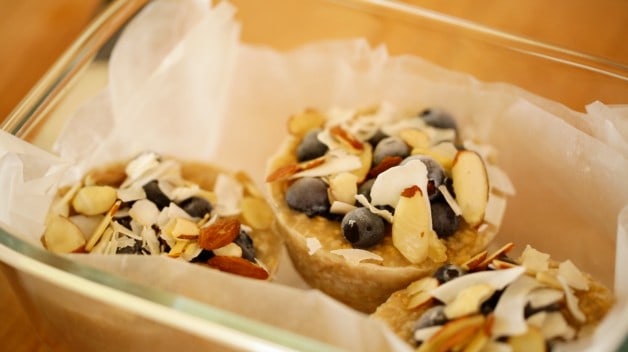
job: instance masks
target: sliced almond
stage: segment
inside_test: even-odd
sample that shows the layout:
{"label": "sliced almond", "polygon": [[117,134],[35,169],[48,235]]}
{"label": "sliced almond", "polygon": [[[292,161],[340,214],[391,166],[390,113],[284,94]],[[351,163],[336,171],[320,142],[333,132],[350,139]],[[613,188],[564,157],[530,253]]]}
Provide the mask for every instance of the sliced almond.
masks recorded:
{"label": "sliced almond", "polygon": [[419,346],[419,348],[415,351],[419,352],[448,351],[463,347],[469,340],[471,338],[482,329],[485,323],[485,316],[478,314],[457,319],[447,323],[429,339]]}
{"label": "sliced almond", "polygon": [[245,223],[255,229],[262,230],[270,228],[275,219],[272,211],[268,204],[261,198],[248,196],[245,196],[240,203],[241,213]]}
{"label": "sliced almond", "polygon": [[405,129],[399,132],[399,137],[407,144],[412,148],[429,148],[431,141],[429,135],[423,131],[418,129]]}
{"label": "sliced almond", "polygon": [[495,292],[495,288],[488,284],[480,283],[465,288],[458,293],[455,299],[444,307],[444,313],[449,319],[453,319],[479,312],[481,304],[490,297]]}
{"label": "sliced almond", "polygon": [[402,162],[402,158],[398,156],[386,156],[376,165],[369,171],[368,176],[373,179],[383,172],[393,167],[398,165]]}
{"label": "sliced almond", "polygon": [[220,256],[215,256],[208,260],[207,264],[212,267],[222,271],[231,273],[246,277],[264,280],[269,277],[269,273],[264,268],[245,259],[240,257]]}
{"label": "sliced almond", "polygon": [[461,265],[462,268],[466,271],[470,271],[474,269],[480,265],[486,258],[488,255],[488,251],[484,250],[485,251],[480,252],[462,264]]}
{"label": "sliced almond", "polygon": [[408,304],[405,306],[409,309],[414,309],[432,301],[432,295],[429,293],[439,285],[438,280],[432,277],[425,277],[414,282],[407,287],[406,291],[409,297]]}
{"label": "sliced almond", "polygon": [[364,147],[363,143],[357,139],[348,132],[338,125],[337,125],[330,128],[330,133],[332,137],[333,137],[344,146],[350,150],[356,152],[361,151]]}
{"label": "sliced almond", "polygon": [[549,267],[550,255],[539,251],[535,249],[528,244],[521,255],[519,260],[522,266],[524,266],[530,273],[545,272]]}
{"label": "sliced almond", "polygon": [[456,200],[461,209],[463,218],[469,225],[473,227],[478,225],[482,222],[488,202],[489,188],[489,183],[484,163],[482,159],[477,153],[467,150],[462,150],[457,154],[452,167],[453,188],[456,195]]}
{"label": "sliced almond", "polygon": [[167,255],[172,258],[176,258],[178,257],[184,252],[186,247],[190,242],[186,240],[177,240],[175,244],[170,250]]}
{"label": "sliced almond", "polygon": [[43,237],[47,249],[53,252],[60,253],[69,253],[81,251],[84,247],[86,242],[85,237],[78,227],[67,218],[59,215],[56,215],[49,218]]}
{"label": "sliced almond", "polygon": [[369,172],[371,167],[373,154],[373,150],[372,146],[368,143],[364,143],[364,148],[360,152],[359,156],[361,164],[361,167],[350,172],[357,176],[357,182],[359,183],[363,182],[366,178]]}
{"label": "sliced almond", "polygon": [[104,232],[111,222],[113,218],[113,216],[117,211],[121,205],[121,201],[117,200],[105,215],[100,223],[94,232],[90,237],[85,246],[86,251],[91,251],[93,247],[97,244]]}
{"label": "sliced almond", "polygon": [[472,270],[485,270],[491,262],[492,262],[500,256],[505,254],[507,253],[514,248],[514,243],[511,242],[506,244],[494,252],[489,256],[488,256],[474,267]]}
{"label": "sliced almond", "polygon": [[358,188],[357,185],[358,180],[357,176],[352,173],[345,172],[333,175],[329,178],[329,185],[330,201],[338,201],[349,204],[355,204],[355,196],[357,193]]}
{"label": "sliced almond", "polygon": [[72,206],[76,212],[86,215],[95,215],[104,213],[111,208],[111,207],[115,202],[117,198],[117,192],[113,187],[107,186],[86,186],[79,189],[72,201]]}
{"label": "sliced almond", "polygon": [[162,230],[167,233],[171,236],[176,239],[187,239],[194,238],[198,236],[200,231],[196,223],[192,221],[186,219],[180,218],[172,218],[169,222]]}
{"label": "sliced almond", "polygon": [[413,186],[403,191],[393,216],[392,235],[393,246],[409,261],[415,264],[423,262],[428,257],[429,241],[429,232],[432,231],[430,217],[430,211],[426,204],[419,186]]}
{"label": "sliced almond", "polygon": [[303,136],[309,131],[315,128],[322,127],[326,121],[326,117],[322,113],[315,109],[306,109],[305,111],[299,114],[292,115],[288,120],[288,130],[292,135],[299,136]]}
{"label": "sliced almond", "polygon": [[199,234],[198,243],[203,249],[210,250],[216,249],[224,246],[234,241],[240,232],[240,222],[234,218],[222,218],[224,219],[219,219],[215,222],[207,227],[201,229]]}

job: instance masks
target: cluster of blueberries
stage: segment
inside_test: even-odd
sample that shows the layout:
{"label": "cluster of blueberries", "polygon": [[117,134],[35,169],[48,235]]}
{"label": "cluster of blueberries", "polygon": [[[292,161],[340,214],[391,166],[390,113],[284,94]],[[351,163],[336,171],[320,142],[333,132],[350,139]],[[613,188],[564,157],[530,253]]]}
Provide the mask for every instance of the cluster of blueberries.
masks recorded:
{"label": "cluster of blueberries", "polygon": [[[388,136],[380,130],[368,141],[373,147],[373,160],[372,167],[378,165],[384,158],[392,156],[403,158],[402,164],[415,159],[422,161],[428,170],[428,193],[431,205],[433,228],[439,238],[446,238],[456,232],[460,225],[460,218],[454,212],[444,199],[438,187],[444,184],[453,195],[452,180],[447,177],[442,167],[438,162],[426,155],[410,155],[411,149],[399,136]],[[330,213],[330,203],[328,197],[328,184],[322,179],[318,177],[304,177],[296,180],[289,186],[286,192],[286,202],[292,209],[305,213],[308,217],[323,216],[333,220],[339,220],[338,216]],[[387,223],[383,218],[364,207],[358,207],[340,218],[343,237],[356,248],[368,248],[380,243],[387,233]],[[297,158],[299,162],[310,160],[325,155],[329,148],[317,138],[322,129],[317,128],[307,132],[297,148]],[[446,129],[454,129],[457,136],[457,126],[453,117],[445,111],[440,109],[427,109],[418,114],[417,118],[423,119],[426,124],[432,127]],[[370,190],[376,178],[370,178],[358,185],[358,194],[363,194],[370,202]],[[391,207],[385,206],[389,211],[394,212]]]}

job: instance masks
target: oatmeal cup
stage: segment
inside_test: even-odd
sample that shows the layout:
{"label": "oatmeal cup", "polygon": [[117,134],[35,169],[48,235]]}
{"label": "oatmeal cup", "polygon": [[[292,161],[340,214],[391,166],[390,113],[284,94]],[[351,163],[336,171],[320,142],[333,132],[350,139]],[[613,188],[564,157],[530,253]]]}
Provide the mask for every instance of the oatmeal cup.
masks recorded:
{"label": "oatmeal cup", "polygon": [[360,311],[371,312],[391,294],[417,279],[428,275],[444,261],[464,261],[487,246],[498,230],[505,208],[506,196],[515,191],[503,172],[494,165],[495,154],[491,148],[464,139],[455,119],[443,109],[426,109],[420,113],[401,111],[387,103],[376,108],[361,110],[333,109],[325,113],[311,109],[292,116],[288,121],[289,137],[268,164],[268,183],[270,200],[289,254],[296,269],[308,284]]}
{"label": "oatmeal cup", "polygon": [[106,165],[89,171],[81,181],[58,191],[47,217],[42,243],[50,251],[64,253],[162,255],[175,259],[202,264],[219,270],[257,279],[270,279],[277,268],[282,244],[276,232],[275,218],[263,196],[244,172],[230,172],[210,164],[165,157],[146,151],[129,161]]}
{"label": "oatmeal cup", "polygon": [[508,244],[490,255],[484,250],[465,263],[451,263],[442,265],[432,275],[413,282],[408,287],[394,293],[370,316],[386,323],[397,335],[419,351],[479,350],[538,351],[551,350],[555,344],[570,342],[591,335],[596,327],[613,305],[614,297],[609,289],[580,270],[569,260],[558,262],[551,260],[550,256],[527,246],[519,258],[513,261],[507,254],[513,244]]}

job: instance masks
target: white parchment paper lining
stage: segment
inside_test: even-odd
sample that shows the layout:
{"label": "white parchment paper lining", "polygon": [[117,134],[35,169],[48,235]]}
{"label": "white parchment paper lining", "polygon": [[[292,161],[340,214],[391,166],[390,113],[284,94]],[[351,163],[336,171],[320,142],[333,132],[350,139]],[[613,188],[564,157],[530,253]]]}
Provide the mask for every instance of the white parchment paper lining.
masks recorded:
{"label": "white parchment paper lining", "polygon": [[[492,144],[499,152],[499,164],[508,172],[518,192],[509,205],[498,242],[514,241],[521,250],[528,243],[560,260],[571,259],[580,267],[614,288],[619,302],[593,338],[580,343],[577,348],[617,346],[627,331],[628,280],[618,272],[628,264],[628,108],[592,102],[584,115],[507,84],[486,84],[459,73],[448,71],[414,56],[391,57],[383,46],[372,48],[363,39],[313,43],[287,53],[239,43],[239,25],[233,19],[235,9],[225,2],[211,9],[203,0],[157,1],[148,6],[126,29],[114,51],[110,64],[110,86],[82,107],[69,122],[54,147],[60,158],[4,133],[0,133],[0,187],[5,195],[0,202],[0,221],[13,229],[16,235],[38,245],[48,204],[57,187],[76,180],[91,167],[130,156],[147,149],[188,159],[206,160],[228,168],[246,170],[263,188],[266,161],[286,135],[286,117],[307,107],[326,109],[332,107],[356,108],[388,102],[406,110],[437,106],[450,110],[458,119],[465,136]],[[317,291],[307,289],[285,260],[274,284],[249,280],[161,257],[71,255],[73,259],[128,277],[139,282],[180,293],[213,305],[350,350],[375,351],[408,349],[378,323],[337,303]],[[231,294],[227,295],[207,294],[217,287]]]}

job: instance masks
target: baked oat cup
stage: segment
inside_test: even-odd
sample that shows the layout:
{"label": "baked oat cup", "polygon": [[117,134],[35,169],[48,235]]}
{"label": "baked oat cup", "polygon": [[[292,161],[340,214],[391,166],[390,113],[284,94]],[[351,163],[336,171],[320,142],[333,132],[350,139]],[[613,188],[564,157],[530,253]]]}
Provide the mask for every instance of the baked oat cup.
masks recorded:
{"label": "baked oat cup", "polygon": [[609,289],[589,275],[580,271],[569,259],[560,263],[551,259],[549,255],[527,246],[517,260],[512,259],[506,255],[513,247],[512,242],[489,255],[485,250],[464,263],[452,263],[443,265],[430,276],[414,282],[405,288],[392,294],[371,316],[386,323],[397,335],[419,351],[480,350],[541,351],[552,350],[554,345],[573,342],[590,335],[612,307],[615,298]]}
{"label": "baked oat cup", "polygon": [[105,165],[91,170],[76,184],[60,189],[49,211],[42,242],[49,251],[64,253],[163,255],[175,259],[201,264],[226,272],[257,279],[270,279],[277,268],[282,245],[277,233],[274,215],[260,192],[245,173],[228,171],[211,164],[164,157],[151,152],[144,152],[130,161]]}
{"label": "baked oat cup", "polygon": [[360,311],[372,312],[393,293],[417,279],[428,275],[444,261],[464,261],[487,246],[497,232],[505,209],[506,196],[514,191],[507,177],[494,164],[490,148],[464,140],[453,117],[442,109],[426,109],[421,112],[399,110],[387,103],[376,108],[361,110],[333,109],[325,113],[311,109],[293,116],[288,121],[289,137],[270,161],[267,179],[271,203],[291,259],[296,269],[308,284]]}

